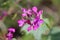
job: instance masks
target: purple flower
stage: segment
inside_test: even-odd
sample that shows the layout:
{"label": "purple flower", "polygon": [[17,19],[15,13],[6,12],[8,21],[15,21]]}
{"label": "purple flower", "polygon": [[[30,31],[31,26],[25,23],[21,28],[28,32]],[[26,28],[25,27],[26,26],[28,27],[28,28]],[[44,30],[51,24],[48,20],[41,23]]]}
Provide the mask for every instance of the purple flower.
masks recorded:
{"label": "purple flower", "polygon": [[27,31],[29,31],[33,29],[33,26],[29,26],[27,29]]}
{"label": "purple flower", "polygon": [[37,7],[33,6],[35,7],[32,7],[32,10],[37,13]]}
{"label": "purple flower", "polygon": [[32,9],[28,9],[27,12],[27,14],[32,15],[31,10]]}
{"label": "purple flower", "polygon": [[[19,27],[22,27],[24,24],[26,24],[26,23],[30,25],[27,29],[27,31],[30,31],[30,30],[37,30],[39,28],[40,24],[42,24],[44,22],[43,19],[40,19],[40,17],[42,14],[43,13],[43,10],[40,10],[38,11],[38,10],[36,6],[32,7],[32,9],[28,9],[27,11],[25,8],[22,9],[23,14],[22,14],[23,19],[22,20],[18,20]],[[24,17],[27,17],[28,19],[24,19]],[[34,16],[34,17],[33,17]],[[33,18],[33,19],[32,19]],[[24,20],[23,20],[24,19]]]}
{"label": "purple flower", "polygon": [[11,38],[13,37],[13,34],[10,32],[6,35]]}
{"label": "purple flower", "polygon": [[36,18],[33,20],[33,24],[36,25],[39,19]]}
{"label": "purple flower", "polygon": [[25,13],[22,14],[23,18],[24,17],[28,15]]}
{"label": "purple flower", "polygon": [[38,24],[42,24],[44,21],[41,19],[39,19]]}
{"label": "purple flower", "polygon": [[30,20],[26,20],[26,23],[31,25],[31,21]]}
{"label": "purple flower", "polygon": [[41,15],[43,12],[43,10],[39,10],[38,14]]}
{"label": "purple flower", "polygon": [[13,28],[9,28],[8,31],[13,32],[15,32],[15,29]]}
{"label": "purple flower", "polygon": [[28,11],[24,8],[22,8],[22,12],[25,13]]}
{"label": "purple flower", "polygon": [[37,16],[41,17],[39,16],[42,15],[43,11],[44,10],[41,10],[37,13]]}
{"label": "purple flower", "polygon": [[19,27],[22,27],[24,25],[25,21],[26,20],[18,20]]}
{"label": "purple flower", "polygon": [[37,30],[39,26],[37,24],[33,26],[33,30]]}
{"label": "purple flower", "polygon": [[13,35],[10,31],[7,35],[8,40],[12,40]]}
{"label": "purple flower", "polygon": [[[15,29],[14,28],[10,28],[8,29],[9,33],[7,35],[8,40],[12,40],[13,36],[13,34],[15,31]],[[13,33],[12,34],[12,32],[13,32]]]}
{"label": "purple flower", "polygon": [[22,8],[22,12],[23,12],[22,16],[24,17],[27,16],[27,10],[24,8]]}

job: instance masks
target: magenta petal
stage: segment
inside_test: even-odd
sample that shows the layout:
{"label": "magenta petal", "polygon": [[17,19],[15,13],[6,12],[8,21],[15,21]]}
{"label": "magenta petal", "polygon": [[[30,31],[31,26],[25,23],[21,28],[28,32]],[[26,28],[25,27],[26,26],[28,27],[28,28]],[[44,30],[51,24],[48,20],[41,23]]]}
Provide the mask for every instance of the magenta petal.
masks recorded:
{"label": "magenta petal", "polygon": [[23,20],[18,20],[18,23],[23,23]]}
{"label": "magenta petal", "polygon": [[24,17],[28,15],[26,14],[27,12],[25,8],[22,8],[23,13],[22,16]]}
{"label": "magenta petal", "polygon": [[37,30],[38,29],[38,25],[34,25],[33,30]]}
{"label": "magenta petal", "polygon": [[39,19],[37,18],[36,17],[33,21],[34,26],[36,24],[37,24]]}
{"label": "magenta petal", "polygon": [[40,23],[43,23],[44,22],[41,18],[40,21]]}
{"label": "magenta petal", "polygon": [[43,11],[44,10],[41,10],[37,13],[37,16],[41,17],[39,16],[42,15]]}
{"label": "magenta petal", "polygon": [[31,15],[32,13],[31,14],[31,9],[28,9],[27,14]]}
{"label": "magenta petal", "polygon": [[15,30],[16,29],[12,28],[7,29],[11,32],[15,32]]}
{"label": "magenta petal", "polygon": [[11,36],[10,38],[9,36],[7,40],[12,40]]}
{"label": "magenta petal", "polygon": [[18,23],[19,23],[19,27],[23,26],[24,24],[24,20],[19,20]]}
{"label": "magenta petal", "polygon": [[30,26],[27,28],[27,31],[33,30],[31,29],[34,27]]}
{"label": "magenta petal", "polygon": [[19,24],[19,27],[22,27],[24,23],[20,23],[22,24]]}
{"label": "magenta petal", "polygon": [[44,22],[41,18],[38,22],[38,24],[42,24]]}
{"label": "magenta petal", "polygon": [[40,10],[38,14],[41,15],[43,12],[43,10]]}
{"label": "magenta petal", "polygon": [[25,7],[24,9],[23,7],[22,10],[25,14],[26,10]]}
{"label": "magenta petal", "polygon": [[35,18],[34,21],[35,22],[38,20]]}
{"label": "magenta petal", "polygon": [[31,21],[29,20],[28,20],[25,22],[31,25]]}
{"label": "magenta petal", "polygon": [[7,35],[9,37],[13,37],[13,35],[10,31]]}
{"label": "magenta petal", "polygon": [[23,18],[24,17],[28,15],[25,13],[22,14]]}
{"label": "magenta petal", "polygon": [[34,18],[32,22],[33,23],[37,21],[39,19],[35,18]]}
{"label": "magenta petal", "polygon": [[32,9],[34,12],[37,12],[37,7],[34,6]]}

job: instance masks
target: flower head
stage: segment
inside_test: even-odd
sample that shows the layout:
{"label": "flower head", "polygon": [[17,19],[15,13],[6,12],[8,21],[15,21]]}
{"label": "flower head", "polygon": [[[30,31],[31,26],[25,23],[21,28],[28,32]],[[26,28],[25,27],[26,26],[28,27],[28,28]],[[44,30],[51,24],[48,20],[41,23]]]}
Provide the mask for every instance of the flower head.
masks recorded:
{"label": "flower head", "polygon": [[[22,12],[24,13],[22,13],[22,16],[24,20],[19,20],[18,23],[21,28],[23,25],[27,23],[28,24],[31,25],[27,28],[28,31],[30,31],[30,30],[37,30],[39,28],[40,24],[42,24],[44,22],[43,19],[40,19],[40,16],[42,15],[43,12],[43,10],[40,10],[38,11],[37,7],[34,6],[34,7],[32,7],[32,9],[28,9],[27,11],[25,8],[22,9],[23,10]],[[27,16],[28,19],[24,19],[25,16]],[[34,15],[34,17],[33,16]],[[34,18],[32,19],[32,18]],[[25,21],[24,21],[25,20]]]}

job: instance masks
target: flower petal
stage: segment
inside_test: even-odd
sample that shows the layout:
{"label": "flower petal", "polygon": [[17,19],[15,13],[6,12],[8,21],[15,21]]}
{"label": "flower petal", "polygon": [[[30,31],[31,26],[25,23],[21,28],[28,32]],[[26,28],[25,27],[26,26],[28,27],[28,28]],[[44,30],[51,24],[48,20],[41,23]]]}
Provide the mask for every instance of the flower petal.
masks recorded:
{"label": "flower petal", "polygon": [[24,24],[24,20],[19,20],[18,23],[19,23],[19,27],[23,26]]}
{"label": "flower petal", "polygon": [[31,25],[31,21],[29,20],[28,20],[25,22]]}
{"label": "flower petal", "polygon": [[37,12],[37,7],[34,6],[32,9],[34,12]]}
{"label": "flower petal", "polygon": [[38,14],[41,15],[43,12],[43,10],[40,10]]}
{"label": "flower petal", "polygon": [[44,22],[41,18],[38,22],[38,24],[42,24]]}
{"label": "flower petal", "polygon": [[31,15],[32,13],[31,14],[31,9],[28,9],[27,14]]}
{"label": "flower petal", "polygon": [[13,32],[15,32],[15,29],[13,28],[9,28],[8,31]]}
{"label": "flower petal", "polygon": [[7,35],[9,37],[13,37],[13,35],[10,31]]}
{"label": "flower petal", "polygon": [[22,8],[22,12],[26,13],[26,9],[24,8]]}
{"label": "flower petal", "polygon": [[25,13],[23,13],[22,16],[23,17],[27,16],[27,14]]}
{"label": "flower petal", "polygon": [[27,28],[27,31],[33,30],[31,29],[34,27],[30,26]]}
{"label": "flower petal", "polygon": [[34,25],[33,28],[33,30],[37,30],[39,26],[38,25]]}

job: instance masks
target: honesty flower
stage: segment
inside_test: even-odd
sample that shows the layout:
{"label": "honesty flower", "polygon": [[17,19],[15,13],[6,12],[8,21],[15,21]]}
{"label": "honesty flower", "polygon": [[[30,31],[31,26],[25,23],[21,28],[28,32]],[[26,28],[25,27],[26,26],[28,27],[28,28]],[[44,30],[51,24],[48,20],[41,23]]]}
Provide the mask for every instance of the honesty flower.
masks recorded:
{"label": "honesty flower", "polygon": [[[14,28],[10,28],[8,29],[9,33],[7,35],[8,40],[12,40],[13,36],[13,34],[15,31],[15,29]],[[13,33],[12,34],[12,32],[13,32]]]}
{"label": "honesty flower", "polygon": [[33,30],[37,30],[39,26],[39,24],[38,26],[37,24],[33,26]]}
{"label": "honesty flower", "polygon": [[[22,12],[24,13],[22,13],[22,16],[24,20],[19,20],[18,23],[21,28],[23,25],[27,23],[28,24],[31,25],[27,28],[28,31],[30,31],[30,30],[37,30],[39,28],[40,24],[42,24],[44,22],[43,19],[40,19],[40,16],[42,15],[43,12],[43,10],[40,10],[38,11],[37,7],[34,6],[34,7],[32,7],[32,9],[28,9],[26,10],[25,8],[22,9],[23,10]],[[25,16],[27,16],[28,19],[24,19]],[[33,16],[34,15],[34,17]],[[34,18],[32,19],[32,18]],[[25,21],[24,21],[25,20]]]}
{"label": "honesty flower", "polygon": [[27,30],[29,31],[33,29],[33,30],[37,30],[39,28],[40,24],[42,24],[44,21],[41,19],[36,19],[36,18],[31,22],[32,26],[31,24],[30,27],[29,26]]}

